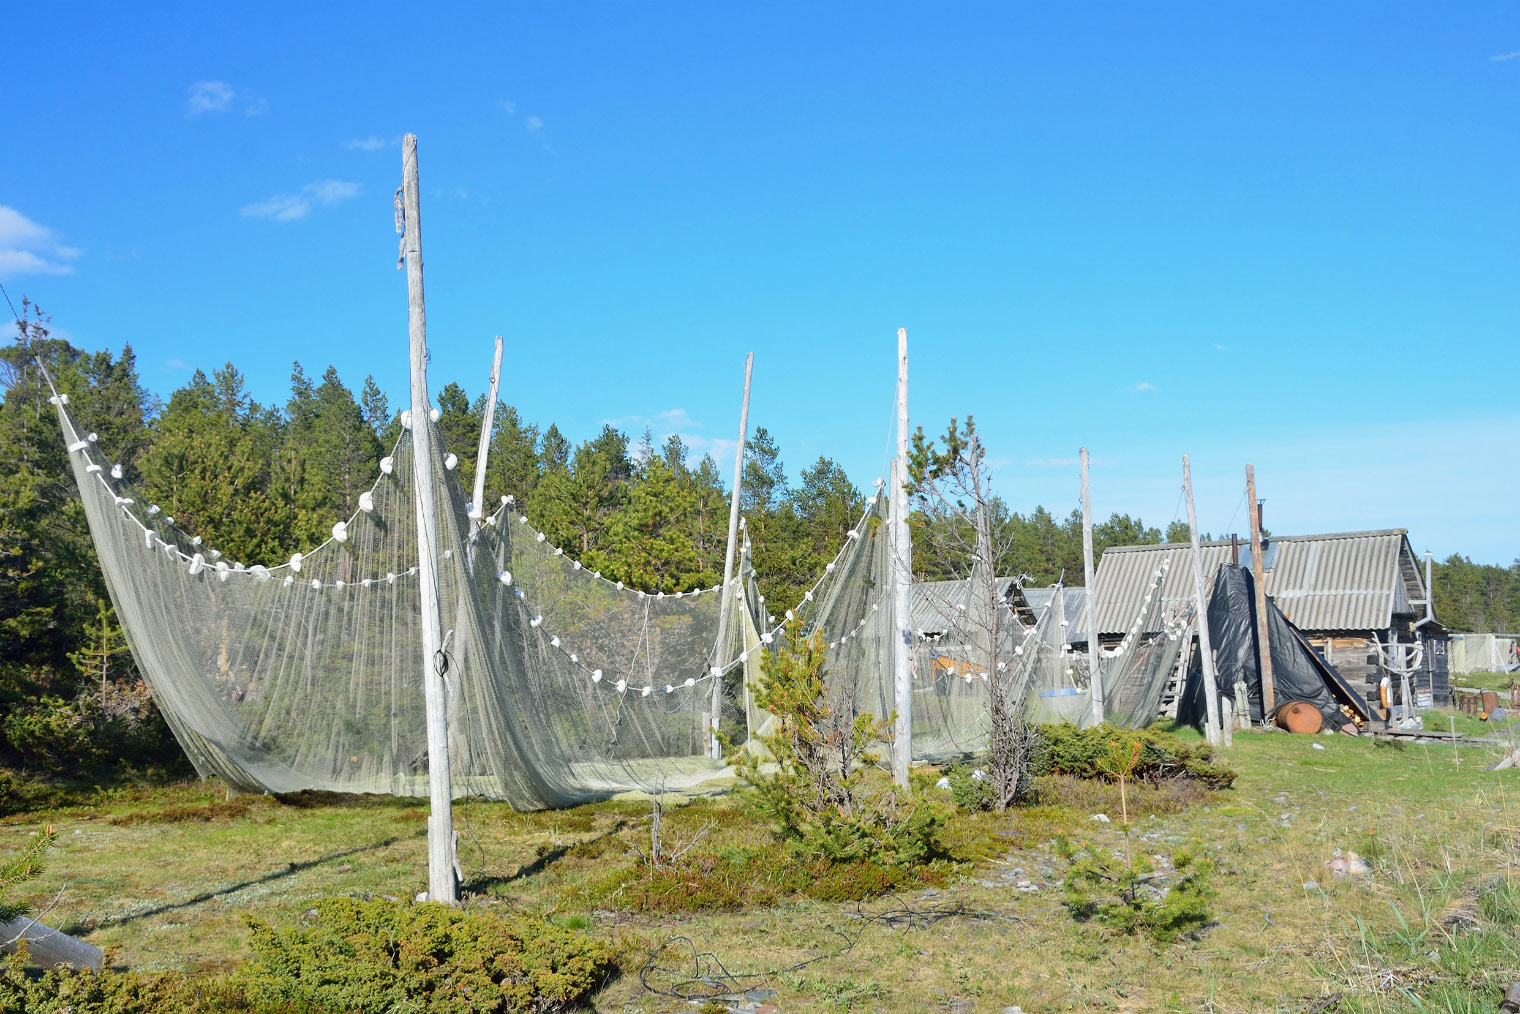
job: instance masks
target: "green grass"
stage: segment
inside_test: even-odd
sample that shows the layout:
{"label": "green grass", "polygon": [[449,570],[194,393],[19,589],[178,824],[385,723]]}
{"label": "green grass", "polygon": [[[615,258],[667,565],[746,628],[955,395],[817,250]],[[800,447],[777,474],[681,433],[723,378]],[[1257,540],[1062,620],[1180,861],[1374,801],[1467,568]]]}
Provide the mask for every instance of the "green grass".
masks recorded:
{"label": "green grass", "polygon": [[1454,674],[1449,677],[1451,686],[1466,689],[1501,691],[1501,696],[1507,700],[1509,687],[1516,681],[1517,673],[1478,672],[1466,674]]}
{"label": "green grass", "polygon": [[[964,999],[969,1009],[1294,1011],[1336,993],[1335,1011],[1494,1010],[1503,985],[1520,977],[1520,774],[1484,772],[1498,748],[1411,744],[1392,750],[1347,737],[1239,733],[1227,761],[1240,772],[1233,789],[1217,793],[1130,787],[1134,846],[1162,854],[1190,844],[1204,849],[1216,865],[1213,924],[1195,938],[1164,947],[1075,922],[1063,907],[1054,837],[1061,829],[1103,847],[1121,847],[1116,786],[1045,778],[1034,805],[1011,815],[962,818],[950,827],[962,865],[888,897],[862,903],[816,900],[783,875],[768,830],[732,795],[666,811],[664,837],[675,848],[702,836],[690,854],[733,859],[724,874],[739,900],[711,909],[641,904],[616,892],[640,876],[634,846],[648,848],[648,804],[627,800],[525,815],[479,800],[455,807],[462,863],[475,910],[534,912],[613,944],[629,958],[624,973],[596,998],[598,1010],[696,1010],[643,989],[637,969],[656,946],[677,936],[691,942],[661,951],[646,979],[657,988],[726,969],[746,988],[775,990],[770,1000],[784,1010],[920,1010]],[[249,959],[244,914],[290,926],[319,898],[332,895],[411,896],[425,887],[425,803],[384,798],[228,799],[215,784],[192,784],[36,795],[37,807],[0,820],[0,850],[13,850],[45,823],[57,824],[61,840],[45,875],[26,889],[37,906],[68,886],[49,920],[107,949],[114,963],[141,969],[222,970]],[[1367,878],[1336,879],[1326,865],[1337,847],[1364,854],[1374,869]]]}

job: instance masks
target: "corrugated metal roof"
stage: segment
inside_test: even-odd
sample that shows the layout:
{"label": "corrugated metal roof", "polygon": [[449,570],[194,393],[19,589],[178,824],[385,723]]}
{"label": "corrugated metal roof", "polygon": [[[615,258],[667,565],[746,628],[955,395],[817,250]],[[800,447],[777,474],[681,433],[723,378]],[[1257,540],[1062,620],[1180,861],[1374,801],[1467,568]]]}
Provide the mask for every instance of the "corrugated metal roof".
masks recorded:
{"label": "corrugated metal roof", "polygon": [[[957,626],[957,618],[964,615],[970,600],[971,580],[949,581],[915,582],[912,587],[911,606],[913,630],[920,635],[943,632]],[[999,597],[1017,609],[1025,605],[1016,577],[1002,577],[997,579],[997,590]]]}
{"label": "corrugated metal roof", "polygon": [[[1063,587],[1063,597],[1064,615],[1068,622],[1065,631],[1065,639],[1068,644],[1087,641],[1085,602],[1086,590],[1080,587]],[[1051,603],[1056,586],[1048,587],[1025,587],[1024,592],[1034,616],[1038,618]]]}
{"label": "corrugated metal roof", "polygon": [[[1387,629],[1394,614],[1421,611],[1411,603],[1424,598],[1423,580],[1404,529],[1271,538],[1266,561],[1266,591],[1294,624],[1307,631]],[[1163,593],[1163,607],[1193,598],[1194,586],[1190,548],[1186,543],[1116,548],[1104,552],[1095,575],[1100,632],[1106,635],[1124,632],[1141,608],[1144,592],[1163,560],[1171,559],[1170,575]],[[1207,596],[1220,563],[1230,561],[1231,544],[1223,540],[1201,545]],[[1240,544],[1240,562],[1249,567],[1252,560],[1248,541]]]}

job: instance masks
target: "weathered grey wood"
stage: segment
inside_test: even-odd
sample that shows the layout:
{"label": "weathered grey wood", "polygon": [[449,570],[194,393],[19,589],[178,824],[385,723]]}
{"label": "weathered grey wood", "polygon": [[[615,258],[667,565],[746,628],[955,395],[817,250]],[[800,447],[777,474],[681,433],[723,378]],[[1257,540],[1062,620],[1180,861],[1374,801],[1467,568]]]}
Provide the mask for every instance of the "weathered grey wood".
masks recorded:
{"label": "weathered grey wood", "polygon": [[503,351],[503,338],[499,334],[495,339],[493,362],[478,448],[471,505],[471,518],[478,522],[483,520],[486,515],[483,501],[486,468],[497,400]]}
{"label": "weathered grey wood", "polygon": [[403,140],[404,245],[408,287],[411,394],[410,422],[413,450],[413,479],[418,531],[418,563],[423,660],[423,680],[429,765],[430,811],[428,824],[429,900],[453,905],[458,899],[453,850],[452,803],[446,689],[438,668],[442,643],[441,616],[438,594],[437,549],[432,432],[426,374],[427,359],[422,256],[420,250],[420,195],[416,136],[408,133]]}
{"label": "weathered grey wood", "polygon": [[1103,723],[1105,716],[1105,703],[1103,695],[1100,649],[1098,640],[1097,601],[1094,579],[1093,528],[1090,504],[1089,457],[1087,447],[1080,448],[1081,493],[1081,504],[1083,516],[1083,536],[1084,576],[1090,676],[1090,694],[1094,723]]}
{"label": "weathered grey wood", "polygon": [[1260,507],[1257,499],[1253,465],[1247,464],[1246,469],[1248,506],[1250,512],[1252,561],[1255,578],[1255,595],[1263,704],[1263,720],[1268,722],[1275,711],[1275,689],[1269,639],[1260,519]]}
{"label": "weathered grey wood", "polygon": [[893,781],[900,786],[907,786],[912,754],[912,698],[911,655],[913,646],[911,616],[911,544],[908,525],[908,496],[905,485],[908,480],[908,357],[906,328],[898,330],[898,378],[896,408],[896,453],[891,472],[890,531],[894,578],[895,649],[893,655],[893,680],[896,714],[892,755]]}
{"label": "weathered grey wood", "polygon": [[68,967],[77,969],[88,968],[98,971],[102,969],[103,953],[99,948],[23,916],[8,922],[0,922],[0,951],[13,954],[18,950],[20,941],[25,941],[30,961],[44,968]]}
{"label": "weathered grey wood", "polygon": [[1208,629],[1206,588],[1191,482],[1189,456],[1183,454],[1183,484],[1190,528],[1191,550],[1195,580],[1196,624],[1201,656],[1206,712],[1206,739],[1212,746],[1221,746],[1220,710],[1216,682],[1216,675]]}
{"label": "weathered grey wood", "polygon": [[[717,653],[717,664],[720,669],[728,663],[728,622],[734,599],[732,584],[736,550],[744,454],[747,443],[747,418],[752,376],[753,352],[746,357],[738,441],[735,453],[735,461],[720,608]],[[721,724],[721,697],[723,681],[722,676],[713,676],[710,721],[710,753],[717,760],[721,755],[721,746],[718,736]]]}

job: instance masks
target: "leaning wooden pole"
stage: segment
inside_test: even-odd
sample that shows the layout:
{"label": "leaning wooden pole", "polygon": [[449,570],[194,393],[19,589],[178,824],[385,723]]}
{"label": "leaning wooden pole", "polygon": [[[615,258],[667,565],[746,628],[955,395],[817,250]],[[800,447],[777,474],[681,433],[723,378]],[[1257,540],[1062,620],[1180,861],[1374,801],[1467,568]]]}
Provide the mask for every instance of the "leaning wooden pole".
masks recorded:
{"label": "leaning wooden pole", "polygon": [[412,434],[414,499],[416,506],[424,694],[429,767],[430,813],[428,823],[428,900],[454,905],[458,899],[453,843],[452,802],[446,691],[443,675],[441,615],[438,591],[437,548],[432,431],[426,376],[427,359],[422,260],[420,249],[420,202],[416,135],[408,134],[403,140],[403,186],[404,248],[408,288],[411,385],[410,429]]}
{"label": "leaning wooden pole", "polygon": [[1275,687],[1270,645],[1260,520],[1261,520],[1260,504],[1257,500],[1253,466],[1249,463],[1246,467],[1247,491],[1251,529],[1251,547],[1254,577],[1260,672],[1262,690],[1264,723],[1270,723],[1275,710]]}
{"label": "leaning wooden pole", "polygon": [[911,542],[908,523],[909,500],[906,485],[908,478],[908,357],[906,328],[898,330],[898,376],[896,406],[896,456],[892,466],[890,493],[890,544],[892,552],[895,633],[893,657],[894,704],[896,712],[891,764],[894,782],[899,786],[907,787],[912,754],[912,695],[911,658],[913,643],[911,616]]}
{"label": "leaning wooden pole", "polygon": [[1105,721],[1105,705],[1098,634],[1097,603],[1094,574],[1093,529],[1090,501],[1089,458],[1087,447],[1080,448],[1081,500],[1083,524],[1084,579],[1090,677],[1090,695],[1094,725]]}
{"label": "leaning wooden pole", "polygon": [[[735,561],[744,457],[748,433],[747,419],[752,377],[753,352],[746,357],[738,439],[735,455],[734,475],[730,501],[730,512],[720,606],[716,663],[719,672],[729,663],[727,635],[730,614],[737,596],[732,584]],[[721,755],[720,729],[723,679],[721,675],[714,675],[712,682],[710,721],[710,748],[712,757],[717,760]]]}
{"label": "leaning wooden pole", "polygon": [[477,522],[482,521],[486,515],[483,501],[486,469],[491,438],[494,425],[494,415],[497,403],[503,347],[503,338],[499,335],[495,337],[493,364],[489,379],[489,389],[484,408],[482,427],[477,452],[470,517]]}
{"label": "leaning wooden pole", "polygon": [[1216,747],[1221,745],[1220,703],[1218,697],[1215,668],[1212,654],[1207,613],[1206,585],[1191,482],[1189,456],[1183,454],[1183,483],[1190,530],[1191,551],[1195,581],[1196,625],[1202,664],[1203,690],[1205,696],[1206,716],[1205,736],[1208,743]]}

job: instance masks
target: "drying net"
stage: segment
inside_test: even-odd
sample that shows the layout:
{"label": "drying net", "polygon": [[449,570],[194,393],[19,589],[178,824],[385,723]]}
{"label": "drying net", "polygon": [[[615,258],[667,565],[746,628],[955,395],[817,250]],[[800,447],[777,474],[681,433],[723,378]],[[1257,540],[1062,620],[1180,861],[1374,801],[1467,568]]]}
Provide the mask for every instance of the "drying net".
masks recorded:
{"label": "drying net", "polygon": [[[443,466],[433,474],[443,651],[423,659],[412,445],[416,427],[405,431],[352,518],[334,525],[332,537],[308,554],[259,565],[227,560],[145,499],[73,424],[64,394],[54,398],[108,589],[140,669],[171,728],[198,772],[247,791],[323,790],[421,796],[428,790],[424,671],[445,680],[453,793],[505,800],[520,809],[564,806],[622,791],[682,791],[729,770],[711,757],[711,713],[716,702],[722,731],[735,744],[769,730],[774,719],[754,705],[762,651],[779,636],[759,597],[746,551],[728,596],[717,586],[650,595],[590,571],[545,538],[506,496],[495,514],[473,521],[455,473]],[[969,581],[915,584],[907,622],[896,616],[889,508],[880,481],[839,552],[788,617],[828,642],[828,690],[836,713],[887,716],[900,708],[891,678],[899,628],[910,628],[912,755],[930,760],[986,750],[988,693],[995,685],[1012,701],[1038,700],[1036,718],[1078,720],[1086,699],[1066,646],[1064,596],[1058,593],[1032,626],[1021,622],[1005,595],[1012,581],[974,571]],[[1178,637],[1161,611],[1160,571],[1135,626],[1103,670],[1112,720],[1137,725],[1150,720],[1176,657]],[[438,463],[450,460],[430,420],[422,426]]]}
{"label": "drying net", "polygon": [[1192,614],[1191,601],[1169,599],[1165,594],[1171,560],[1164,560],[1154,573],[1137,615],[1118,646],[1111,651],[1101,650],[1105,717],[1111,725],[1130,728],[1143,728],[1157,717],[1164,694],[1174,678],[1179,655],[1185,641],[1183,633]]}
{"label": "drying net", "polygon": [[[1182,632],[1191,616],[1191,603],[1185,599],[1168,599],[1165,594],[1170,561],[1164,561],[1154,572],[1140,606],[1118,645],[1099,649],[1105,721],[1117,727],[1142,728],[1157,718],[1165,692],[1175,677],[1175,669],[1184,640]],[[1040,667],[1041,681],[1036,688],[1035,716],[1041,722],[1070,722],[1084,727],[1094,724],[1088,656],[1086,650],[1071,651],[1065,631],[1070,628],[1064,612],[1064,598],[1058,586],[1046,611],[1060,613],[1051,628],[1062,631],[1057,664]]]}
{"label": "drying net", "polygon": [[[168,723],[198,771],[248,791],[320,790],[426,795],[427,763],[411,433],[403,435],[357,512],[317,549],[279,564],[250,565],[225,559],[144,499],[72,424],[63,395],[54,397],[108,588],[136,659]],[[435,475],[438,582],[445,646],[430,668],[446,680],[453,793],[506,800],[518,808],[561,806],[623,790],[661,791],[686,787],[723,770],[707,753],[713,679],[743,682],[759,643],[741,594],[725,598],[717,587],[648,595],[585,570],[505,504],[481,524],[472,523],[456,474],[440,467]],[[730,610],[727,644],[718,644],[720,610]],[[434,427],[428,424],[435,462],[446,460]]]}
{"label": "drying net", "polygon": [[[54,399],[108,588],[135,657],[170,727],[198,771],[248,791],[324,790],[425,796],[428,782],[423,672],[440,673],[446,687],[453,794],[506,800],[517,808],[563,806],[621,791],[678,792],[729,770],[711,758],[710,715],[716,699],[723,733],[736,744],[770,720],[752,704],[761,653],[778,636],[761,607],[746,544],[729,597],[716,587],[650,594],[602,577],[551,544],[506,497],[494,515],[472,522],[458,478],[445,465],[432,476],[444,650],[427,666],[422,656],[412,429],[404,432],[360,506],[319,548],[283,562],[252,565],[226,559],[143,498],[69,417],[66,394]],[[874,494],[840,550],[789,617],[830,639],[830,692],[851,709],[891,712],[891,571],[884,498]],[[433,425],[426,424],[435,463],[449,460]]]}

